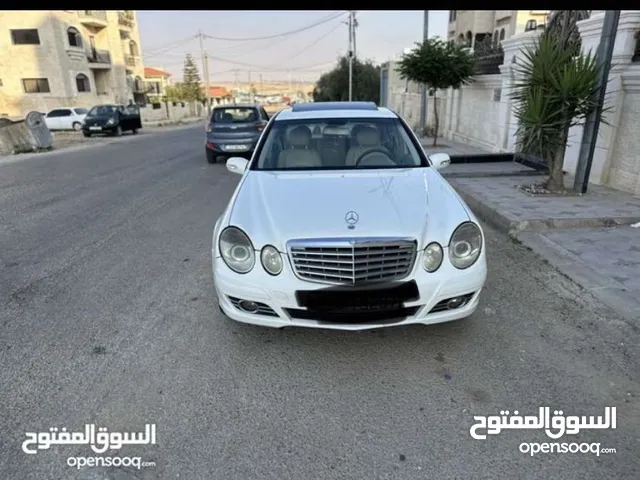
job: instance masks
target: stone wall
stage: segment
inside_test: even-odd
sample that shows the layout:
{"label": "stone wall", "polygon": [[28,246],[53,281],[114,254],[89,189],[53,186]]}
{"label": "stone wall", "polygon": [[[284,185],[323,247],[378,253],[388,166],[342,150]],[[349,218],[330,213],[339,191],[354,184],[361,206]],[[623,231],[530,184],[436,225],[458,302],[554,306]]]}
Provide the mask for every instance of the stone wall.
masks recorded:
{"label": "stone wall", "polygon": [[[634,57],[640,25],[640,11],[622,10],[616,36],[612,65],[607,88],[606,104],[609,109],[605,114],[606,123],[601,123],[591,170],[590,183],[603,184],[640,196],[640,96],[640,59]],[[517,122],[514,115],[514,106],[509,95],[517,74],[515,66],[522,58],[524,49],[534,43],[540,32],[534,31],[519,34],[502,42],[505,56],[498,75],[483,75],[475,77],[475,82],[456,91],[451,90],[438,94],[441,104],[440,129],[445,138],[470,144],[492,152],[516,152],[516,138]],[[387,106],[402,115],[412,127],[418,127],[420,98],[416,85],[403,85],[390,75],[387,95],[388,99]],[[583,50],[595,52],[599,43],[605,11],[593,11],[589,19],[578,22]],[[566,152],[564,168],[571,174],[575,174],[582,138],[583,129],[580,125],[571,129]],[[433,108],[428,107],[429,117],[428,125],[433,125]]]}

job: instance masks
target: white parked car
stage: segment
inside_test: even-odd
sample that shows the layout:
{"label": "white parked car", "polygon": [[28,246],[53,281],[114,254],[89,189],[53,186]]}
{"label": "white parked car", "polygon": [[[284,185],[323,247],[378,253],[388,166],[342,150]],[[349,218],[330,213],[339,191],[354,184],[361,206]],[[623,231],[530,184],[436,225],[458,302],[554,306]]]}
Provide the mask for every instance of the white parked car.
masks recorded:
{"label": "white parked car", "polygon": [[333,329],[358,330],[419,323],[432,324],[464,318],[475,312],[487,275],[484,235],[477,218],[438,171],[450,163],[448,154],[427,155],[406,123],[393,112],[369,102],[300,103],[273,116],[261,136],[251,161],[234,156],[226,161],[228,170],[243,175],[228,205],[214,227],[212,251],[213,278],[221,311],[235,321],[271,327],[301,326]]}
{"label": "white parked car", "polygon": [[72,107],[64,107],[62,108],[57,108],[50,111],[45,115],[45,122],[49,130],[81,130],[84,120],[88,111],[86,108]]}

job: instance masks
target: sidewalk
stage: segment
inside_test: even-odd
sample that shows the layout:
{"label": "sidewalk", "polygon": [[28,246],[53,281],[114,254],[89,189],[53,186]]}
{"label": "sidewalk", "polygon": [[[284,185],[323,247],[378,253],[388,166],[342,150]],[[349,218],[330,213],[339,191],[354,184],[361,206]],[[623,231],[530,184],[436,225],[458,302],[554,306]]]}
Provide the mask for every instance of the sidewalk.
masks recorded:
{"label": "sidewalk", "polygon": [[[587,194],[570,196],[531,196],[517,189],[517,185],[537,183],[543,179],[539,172],[514,162],[452,164],[441,172],[479,218],[492,224],[523,244],[634,325],[640,328],[640,229],[629,226],[640,221],[640,197],[599,185],[590,185]],[[452,155],[488,155],[486,151],[442,139],[446,147],[424,149],[429,153],[443,152]],[[573,186],[573,178],[565,175],[567,186]]]}

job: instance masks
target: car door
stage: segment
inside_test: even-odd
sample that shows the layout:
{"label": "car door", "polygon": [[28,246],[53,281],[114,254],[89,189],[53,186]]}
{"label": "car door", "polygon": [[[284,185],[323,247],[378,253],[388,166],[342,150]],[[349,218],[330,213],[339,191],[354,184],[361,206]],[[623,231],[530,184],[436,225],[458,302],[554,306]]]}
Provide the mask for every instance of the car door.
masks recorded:
{"label": "car door", "polygon": [[117,109],[120,126],[122,130],[129,130],[130,128],[130,119],[125,107],[121,105],[117,107]]}
{"label": "car door", "polygon": [[58,128],[67,130],[72,129],[72,125],[74,118],[73,114],[71,109],[59,109],[57,117],[58,121]]}
{"label": "car door", "polygon": [[54,109],[50,111],[45,115],[45,122],[49,130],[55,130],[59,129],[59,122],[60,118],[59,117],[60,109]]}

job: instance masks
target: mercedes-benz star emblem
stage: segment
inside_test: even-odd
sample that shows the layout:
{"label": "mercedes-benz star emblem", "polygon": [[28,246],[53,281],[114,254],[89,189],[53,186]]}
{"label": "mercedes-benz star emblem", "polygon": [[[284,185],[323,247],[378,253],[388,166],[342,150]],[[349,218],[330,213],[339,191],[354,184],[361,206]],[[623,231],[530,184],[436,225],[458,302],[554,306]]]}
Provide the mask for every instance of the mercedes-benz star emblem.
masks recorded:
{"label": "mercedes-benz star emblem", "polygon": [[354,211],[348,211],[345,217],[345,220],[347,224],[349,229],[353,229],[355,228],[355,224],[357,223],[359,219],[359,215]]}

